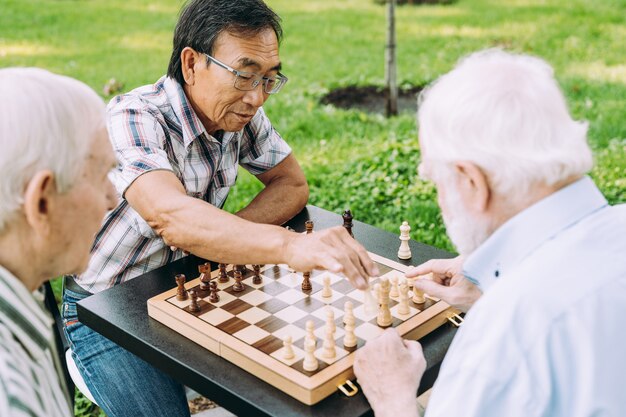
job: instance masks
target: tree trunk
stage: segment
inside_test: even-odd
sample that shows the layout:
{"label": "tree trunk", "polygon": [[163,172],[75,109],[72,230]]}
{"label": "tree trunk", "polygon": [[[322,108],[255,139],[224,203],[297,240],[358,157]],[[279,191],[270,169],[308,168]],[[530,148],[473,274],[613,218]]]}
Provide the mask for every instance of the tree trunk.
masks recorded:
{"label": "tree trunk", "polygon": [[385,50],[385,67],[386,97],[386,117],[394,116],[398,114],[398,92],[396,76],[397,71],[396,64],[395,8],[396,0],[387,0],[387,42]]}

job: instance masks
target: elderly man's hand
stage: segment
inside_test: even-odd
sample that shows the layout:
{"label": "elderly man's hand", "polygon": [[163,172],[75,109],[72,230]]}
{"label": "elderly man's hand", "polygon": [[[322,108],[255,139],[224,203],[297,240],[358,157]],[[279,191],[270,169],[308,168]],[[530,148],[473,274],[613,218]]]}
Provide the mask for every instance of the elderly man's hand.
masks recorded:
{"label": "elderly man's hand", "polygon": [[323,269],[338,273],[343,273],[356,288],[363,289],[368,288],[368,280],[370,276],[378,276],[378,269],[365,250],[343,227],[338,226],[328,229],[321,230],[310,234],[293,234],[286,242],[285,252],[287,256],[287,264],[298,271],[310,271],[314,269]]}
{"label": "elderly man's hand", "polygon": [[390,328],[384,331],[382,335],[367,343],[365,347],[357,351],[355,356],[354,369],[357,380],[374,411],[376,416],[409,417],[418,416],[418,409],[416,397],[419,384],[426,367],[426,362],[419,342],[403,340],[395,329]]}
{"label": "elderly man's hand", "polygon": [[414,282],[417,289],[421,290],[427,294],[441,299],[452,306],[466,313],[482,294],[478,288],[463,276],[461,272],[464,259],[460,256],[452,259],[437,259],[431,260],[417,267],[410,268],[406,275],[410,279],[421,275],[432,274],[432,280],[426,279],[419,279]]}

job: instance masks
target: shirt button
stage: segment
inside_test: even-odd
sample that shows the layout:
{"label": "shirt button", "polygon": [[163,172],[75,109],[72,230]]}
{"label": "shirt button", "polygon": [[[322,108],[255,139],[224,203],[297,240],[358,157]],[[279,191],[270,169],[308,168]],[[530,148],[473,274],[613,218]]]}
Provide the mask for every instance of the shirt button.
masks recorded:
{"label": "shirt button", "polygon": [[494,274],[497,279],[499,276],[499,270],[496,270]]}

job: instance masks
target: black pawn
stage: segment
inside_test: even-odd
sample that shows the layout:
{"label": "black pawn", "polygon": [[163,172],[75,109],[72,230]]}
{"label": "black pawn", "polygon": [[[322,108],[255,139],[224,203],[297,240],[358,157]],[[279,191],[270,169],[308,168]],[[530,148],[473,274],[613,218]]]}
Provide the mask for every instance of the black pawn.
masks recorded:
{"label": "black pawn", "polygon": [[213,282],[210,282],[210,295],[209,300],[211,303],[215,303],[219,302],[220,298],[218,292],[217,284],[215,281],[211,281]]}
{"label": "black pawn", "polygon": [[219,276],[218,280],[221,284],[222,283],[228,282],[229,279],[226,270],[226,264],[219,263]]}
{"label": "black pawn", "polygon": [[254,276],[253,277],[252,283],[256,285],[260,284],[262,283],[262,279],[260,275],[260,265],[253,265]]}
{"label": "black pawn", "polygon": [[241,270],[237,269],[234,270],[234,275],[235,283],[232,287],[233,291],[238,292],[244,291],[245,290],[245,286],[242,282],[242,275]]}
{"label": "black pawn", "polygon": [[176,299],[179,301],[183,301],[188,299],[188,296],[187,291],[184,286],[184,285],[186,281],[186,276],[183,274],[179,274],[175,276],[175,278],[177,285],[177,292]]}
{"label": "black pawn", "polygon": [[200,311],[200,308],[198,304],[198,296],[194,290],[190,290],[189,293],[191,300],[189,307],[189,311],[194,313]]}

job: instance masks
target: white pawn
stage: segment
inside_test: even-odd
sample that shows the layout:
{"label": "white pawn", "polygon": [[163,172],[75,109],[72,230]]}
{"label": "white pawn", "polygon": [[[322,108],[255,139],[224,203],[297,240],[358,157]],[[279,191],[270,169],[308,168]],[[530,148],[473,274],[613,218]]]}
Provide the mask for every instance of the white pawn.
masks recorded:
{"label": "white pawn", "polygon": [[303,364],[303,370],[310,372],[317,370],[319,365],[314,353],[315,347],[315,342],[311,340],[305,340],[305,347],[304,345],[305,352]]}
{"label": "white pawn", "polygon": [[336,355],[335,343],[334,336],[335,331],[331,326],[326,328],[325,338],[323,344],[323,349],[322,356],[327,359],[333,359]]}
{"label": "white pawn", "polygon": [[316,343],[316,337],[314,333],[315,327],[314,323],[312,320],[308,320],[305,326],[306,328],[305,345],[307,340],[311,340],[315,345]]}
{"label": "white pawn", "polygon": [[327,306],[326,307],[326,329],[331,328],[333,328],[332,329],[333,334],[336,330],[335,318],[334,311],[330,305],[329,305]]}
{"label": "white pawn", "polygon": [[397,254],[398,258],[403,259],[411,259],[411,253],[410,248],[408,243],[410,239],[409,233],[411,229],[407,221],[404,221],[400,227],[400,231],[401,233],[399,239],[401,240],[401,244]]}
{"label": "white pawn", "polygon": [[406,315],[410,313],[410,310],[408,300],[408,293],[409,289],[407,284],[403,282],[403,283],[400,284],[400,301],[397,312],[401,315]]}
{"label": "white pawn", "polygon": [[355,326],[356,321],[353,312],[353,304],[349,301],[347,301],[344,306],[345,310],[344,320],[345,326],[345,333],[343,342],[344,346],[349,348],[357,346],[357,340],[354,332]]}
{"label": "white pawn", "polygon": [[323,278],[323,284],[322,297],[323,297],[327,298],[332,297],[332,290],[330,284],[330,277],[326,274]]}
{"label": "white pawn", "polygon": [[417,279],[412,281],[413,287],[413,296],[412,301],[416,304],[421,304],[425,303],[425,301],[424,292],[416,288],[415,286]]}
{"label": "white pawn", "polygon": [[288,335],[284,337],[283,342],[284,350],[283,355],[283,359],[288,360],[294,359],[295,355],[292,344],[293,344],[292,337]]}
{"label": "white pawn", "polygon": [[398,287],[398,276],[394,275],[390,278],[391,284],[390,297],[396,298],[399,296]]}

